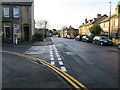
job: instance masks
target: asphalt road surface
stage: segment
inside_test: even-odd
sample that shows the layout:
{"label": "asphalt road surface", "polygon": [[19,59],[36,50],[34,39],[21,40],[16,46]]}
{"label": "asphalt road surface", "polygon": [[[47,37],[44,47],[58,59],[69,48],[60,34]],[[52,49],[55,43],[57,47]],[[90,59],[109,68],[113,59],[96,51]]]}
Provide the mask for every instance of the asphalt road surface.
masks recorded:
{"label": "asphalt road surface", "polygon": [[[66,72],[82,83],[84,85],[89,88],[118,88],[118,51],[117,47],[113,46],[102,46],[90,43],[88,43],[77,41],[73,39],[58,38],[54,37],[52,38],[54,43],[53,45],[40,46],[24,47],[13,48],[9,47],[3,47],[3,50],[18,52],[35,57],[42,59],[58,67],[62,70]],[[26,69],[24,66],[20,68],[25,72],[27,69],[28,68],[32,68],[26,72],[26,76],[29,75],[29,72],[34,71],[36,72],[35,74],[36,75],[32,74],[34,76],[29,76],[28,78],[34,78],[32,79],[33,81],[37,74],[37,78],[40,74],[39,75],[39,71],[37,72],[36,69],[39,70],[39,65],[35,64],[32,63],[34,62],[29,62],[30,61],[23,60],[25,63]],[[52,73],[53,77],[57,77],[54,80],[59,82],[59,84],[55,84],[51,83],[51,84],[49,84],[54,86],[50,86],[48,85],[47,87],[68,87],[61,79],[57,78],[58,76],[53,74]],[[41,86],[37,86],[36,82],[34,87],[46,87],[43,84]],[[6,76],[8,72],[5,69],[4,73]],[[43,69],[49,72],[51,71],[46,68]],[[16,57],[15,59],[11,59],[13,60],[17,63],[21,61],[15,61]],[[9,79],[7,80],[5,76],[4,80],[5,78],[6,84]],[[7,61],[11,63],[10,60],[7,60]],[[11,58],[12,58],[9,54],[8,56]],[[6,59],[5,55],[3,58],[4,59],[5,58]],[[5,60],[4,62],[6,64],[7,64]],[[52,76],[51,78],[51,82],[52,82]],[[31,84],[27,86],[32,86]],[[36,81],[39,82],[39,79]],[[28,67],[26,64],[28,63]],[[4,87],[8,87],[10,86],[6,86]],[[29,79],[26,80],[30,81]]]}
{"label": "asphalt road surface", "polygon": [[69,74],[70,74],[85,85],[90,88],[118,88],[118,51],[117,47],[113,46],[102,46],[90,43],[88,43],[77,41],[73,39],[57,38],[54,37],[53,40],[55,43],[55,44],[63,58],[65,66],[66,67]]}

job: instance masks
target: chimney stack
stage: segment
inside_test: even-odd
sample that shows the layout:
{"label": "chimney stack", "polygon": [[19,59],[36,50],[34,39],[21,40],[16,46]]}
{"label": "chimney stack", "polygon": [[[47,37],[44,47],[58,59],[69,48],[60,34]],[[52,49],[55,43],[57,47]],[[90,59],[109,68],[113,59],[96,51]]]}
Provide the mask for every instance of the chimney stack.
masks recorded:
{"label": "chimney stack", "polygon": [[101,15],[102,14],[97,14],[97,18],[99,18]]}
{"label": "chimney stack", "polygon": [[85,23],[88,23],[87,18],[85,19]]}

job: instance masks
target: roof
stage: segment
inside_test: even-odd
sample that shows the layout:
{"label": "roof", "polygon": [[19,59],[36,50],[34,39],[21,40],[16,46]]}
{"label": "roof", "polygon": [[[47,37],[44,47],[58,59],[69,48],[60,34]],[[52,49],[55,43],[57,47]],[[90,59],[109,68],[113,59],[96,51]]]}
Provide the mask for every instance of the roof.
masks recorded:
{"label": "roof", "polygon": [[92,24],[96,23],[96,22],[104,17],[109,17],[105,14],[101,16],[92,22]]}
{"label": "roof", "polygon": [[[113,14],[112,13],[111,18],[118,18],[118,15],[117,14]],[[107,18],[101,21],[102,22],[100,23],[105,22],[109,21],[110,17],[107,17]]]}
{"label": "roof", "polygon": [[101,19],[105,17],[109,17],[105,14],[103,15],[98,18],[97,18],[93,21],[87,23],[80,26],[79,25],[79,29],[81,27],[90,25],[95,23]]}

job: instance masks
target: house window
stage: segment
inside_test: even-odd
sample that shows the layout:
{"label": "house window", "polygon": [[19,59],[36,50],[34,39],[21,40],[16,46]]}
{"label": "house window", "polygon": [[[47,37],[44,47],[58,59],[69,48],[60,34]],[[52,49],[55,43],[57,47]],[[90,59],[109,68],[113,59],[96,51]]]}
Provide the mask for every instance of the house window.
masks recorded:
{"label": "house window", "polygon": [[104,25],[104,27],[107,27],[108,26],[108,22],[105,22]]}
{"label": "house window", "polygon": [[3,8],[3,11],[4,17],[9,17],[9,8]]}
{"label": "house window", "polygon": [[14,8],[13,10],[13,14],[14,18],[19,18],[19,8]]}
{"label": "house window", "polygon": [[118,20],[114,20],[114,26],[118,26]]}

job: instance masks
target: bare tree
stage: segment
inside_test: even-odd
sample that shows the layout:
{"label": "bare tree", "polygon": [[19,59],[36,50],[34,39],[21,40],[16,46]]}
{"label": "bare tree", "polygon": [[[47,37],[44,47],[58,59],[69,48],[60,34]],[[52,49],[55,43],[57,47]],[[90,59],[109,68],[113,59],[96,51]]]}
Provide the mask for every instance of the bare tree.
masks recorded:
{"label": "bare tree", "polygon": [[36,24],[39,28],[44,28],[44,20],[41,19],[37,21]]}
{"label": "bare tree", "polygon": [[[44,29],[44,28],[48,28],[50,26],[48,21],[46,20],[40,19],[39,21],[38,19],[36,23],[37,27]],[[47,23],[46,24],[46,22],[47,22]]]}

